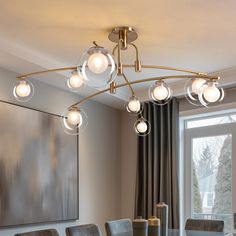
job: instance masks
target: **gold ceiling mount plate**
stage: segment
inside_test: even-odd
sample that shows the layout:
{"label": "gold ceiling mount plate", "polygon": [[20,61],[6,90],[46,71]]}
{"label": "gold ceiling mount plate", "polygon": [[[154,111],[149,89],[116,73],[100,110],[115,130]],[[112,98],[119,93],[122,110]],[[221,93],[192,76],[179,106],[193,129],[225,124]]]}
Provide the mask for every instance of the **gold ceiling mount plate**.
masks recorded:
{"label": "gold ceiling mount plate", "polygon": [[118,43],[120,39],[122,43],[121,49],[123,50],[126,50],[127,48],[127,44],[131,43],[137,39],[138,37],[138,35],[134,28],[129,26],[123,26],[121,27],[117,27],[112,30],[108,36],[109,40],[115,43]]}

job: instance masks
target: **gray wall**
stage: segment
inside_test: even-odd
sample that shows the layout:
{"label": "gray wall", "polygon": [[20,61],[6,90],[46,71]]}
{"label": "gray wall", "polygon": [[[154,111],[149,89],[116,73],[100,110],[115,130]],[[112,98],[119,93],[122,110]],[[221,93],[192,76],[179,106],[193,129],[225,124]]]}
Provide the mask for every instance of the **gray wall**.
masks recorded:
{"label": "gray wall", "polygon": [[136,178],[137,158],[137,137],[133,129],[134,124],[136,120],[136,116],[132,116],[127,112],[123,110],[121,117],[121,215],[123,219],[127,217],[132,219],[134,217],[135,189]]}
{"label": "gray wall", "polygon": [[[99,224],[104,232],[104,223],[106,220],[119,218],[121,214],[121,162],[120,158],[121,124],[121,112],[117,110],[95,102],[91,101],[85,104],[84,109],[88,116],[88,125],[86,130],[80,135],[79,146],[79,203],[80,207],[79,212],[80,217],[79,221],[75,222],[60,223],[28,226],[29,227],[14,227],[6,229],[0,229],[0,236],[12,236],[16,233],[46,228],[55,228],[59,231],[60,235],[65,235],[64,230],[66,226],[87,223],[95,223]],[[78,96],[36,81],[35,83],[35,95],[26,105],[30,107],[53,113],[60,114],[70,105],[74,102],[78,100]],[[14,85],[16,74],[0,68],[0,100],[11,101],[15,102],[12,93],[12,89]]]}

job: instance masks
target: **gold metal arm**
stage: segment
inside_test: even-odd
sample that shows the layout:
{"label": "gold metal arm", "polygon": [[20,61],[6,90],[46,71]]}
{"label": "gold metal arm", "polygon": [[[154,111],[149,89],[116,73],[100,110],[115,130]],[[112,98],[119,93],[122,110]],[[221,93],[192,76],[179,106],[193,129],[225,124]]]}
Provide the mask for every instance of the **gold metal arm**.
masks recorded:
{"label": "gold metal arm", "polygon": [[[180,72],[189,73],[197,75],[207,75],[207,73],[202,72],[198,72],[190,70],[183,69],[177,68],[168,67],[164,66],[146,65],[142,65],[142,68],[149,69],[166,70],[172,71],[176,71]],[[65,67],[52,69],[40,71],[29,73],[17,76],[18,79],[25,78],[32,76],[37,75],[48,73],[64,71],[72,70],[71,71],[75,70],[79,67],[82,67],[80,66],[74,66],[72,67]],[[126,68],[134,68],[135,66],[131,64],[124,64],[123,67]]]}
{"label": "gold metal arm", "polygon": [[135,96],[135,94],[133,89],[130,83],[130,82],[124,73],[122,75],[124,79],[129,87],[130,90],[132,94],[132,96]]}
{"label": "gold metal arm", "polygon": [[122,75],[123,73],[123,67],[121,59],[121,38],[118,42],[118,61],[117,65],[118,63],[117,70],[117,75]]}
{"label": "gold metal arm", "polygon": [[[197,75],[207,75],[207,73],[202,72],[198,72],[190,70],[189,70],[178,68],[164,66],[146,65],[142,65],[142,68],[149,69],[156,69],[163,70],[176,71],[180,72],[189,73]],[[131,68],[135,66],[131,64],[130,64],[124,64],[123,67],[126,68]]]}
{"label": "gold metal arm", "polygon": [[135,48],[136,58],[134,68],[135,68],[135,72],[141,72],[141,62],[139,58],[139,54],[138,47],[133,43],[128,44],[132,46]]}
{"label": "gold metal arm", "polygon": [[[203,78],[211,80],[218,80],[221,78],[219,77],[213,77],[205,75],[175,75],[171,76],[163,76],[150,78],[142,79],[134,81],[127,82],[125,83],[119,84],[114,87],[115,89],[127,86],[134,84],[142,83],[147,82],[159,80],[177,79],[186,79]],[[109,91],[111,89],[109,88],[102,90],[96,93],[92,94],[89,96],[85,97],[78,102],[72,105],[71,107],[77,106],[80,105],[88,100],[101,94]]]}
{"label": "gold metal arm", "polygon": [[116,49],[117,51],[118,45],[117,43],[115,47],[114,46],[112,53],[114,57],[115,53]]}
{"label": "gold metal arm", "polygon": [[68,67],[58,68],[46,70],[34,72],[17,76],[18,79],[25,78],[32,76],[37,75],[48,73],[56,72],[65,71],[71,70],[72,71],[77,69],[77,67],[75,66],[73,67]]}
{"label": "gold metal arm", "polygon": [[[139,53],[138,48],[135,44],[131,43],[127,44],[133,47],[134,47],[136,56],[136,59],[134,64],[135,72],[141,72],[141,62],[139,58]],[[119,48],[119,42],[113,49],[112,54],[115,55],[115,52],[117,49],[120,51],[121,47],[120,49],[117,48]],[[119,58],[120,57],[119,53],[121,52],[119,52],[118,51],[118,56]],[[118,62],[120,59],[118,58]]]}

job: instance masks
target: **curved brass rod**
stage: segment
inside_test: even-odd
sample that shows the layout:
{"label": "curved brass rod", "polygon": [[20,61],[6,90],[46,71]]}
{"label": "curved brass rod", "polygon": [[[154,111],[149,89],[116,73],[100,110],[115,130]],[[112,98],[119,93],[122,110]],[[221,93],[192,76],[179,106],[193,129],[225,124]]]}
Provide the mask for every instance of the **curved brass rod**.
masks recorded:
{"label": "curved brass rod", "polygon": [[25,78],[30,76],[42,74],[55,72],[64,71],[71,70],[75,70],[78,68],[75,66],[73,67],[65,67],[52,69],[40,71],[30,73],[21,75],[16,77],[19,78],[17,79]]}
{"label": "curved brass rod", "polygon": [[134,91],[132,87],[129,83],[129,80],[128,79],[123,72],[123,66],[121,62],[121,54],[120,50],[121,52],[120,45],[120,39],[118,43],[114,48],[112,53],[113,53],[114,56],[115,51],[118,50],[118,75],[120,75],[124,78],[125,82],[129,84],[129,88],[131,92],[132,96],[134,96]]}
{"label": "curved brass rod", "polygon": [[139,60],[139,54],[138,47],[133,43],[129,43],[129,45],[133,46],[135,48],[136,56],[136,60]]}
{"label": "curved brass rod", "polygon": [[132,96],[135,96],[135,93],[130,83],[130,82],[124,73],[122,75],[124,79],[128,85],[130,90],[132,94]]}
{"label": "curved brass rod", "polygon": [[[205,75],[206,77],[207,73],[202,72],[198,72],[190,70],[183,69],[179,68],[175,68],[164,66],[147,65],[142,65],[142,68],[149,69],[153,69],[166,70],[175,71],[189,73],[197,75]],[[131,68],[135,66],[131,64],[124,64],[123,67],[127,68]]]}
{"label": "curved brass rod", "polygon": [[[215,76],[211,77],[212,76],[202,75],[175,75],[171,76],[165,76],[155,77],[143,79],[138,80],[129,82],[128,84],[127,82],[125,83],[119,84],[114,87],[115,89],[131,85],[132,84],[136,84],[140,83],[153,81],[160,80],[177,79],[181,79],[202,78],[214,80],[219,80],[220,78]],[[108,89],[105,89],[90,95],[90,96],[85,97],[78,102],[70,106],[70,108],[76,106],[80,105],[86,101],[101,94],[109,91],[110,89],[111,88],[106,88]]]}
{"label": "curved brass rod", "polygon": [[119,44],[116,44],[116,45],[113,49],[112,53],[113,57],[115,54],[116,49],[117,51],[118,45]]}
{"label": "curved brass rod", "polygon": [[141,62],[139,58],[139,52],[138,47],[133,43],[128,44],[131,45],[135,50],[136,58],[134,64],[135,72],[141,72],[142,68]]}
{"label": "curved brass rod", "polygon": [[[79,66],[74,66],[70,67],[65,67],[52,69],[40,71],[29,73],[17,76],[18,79],[20,79],[35,75],[43,74],[47,73],[56,72],[62,71],[73,70],[77,69]],[[201,72],[197,72],[189,70],[175,68],[163,66],[146,65],[142,65],[142,68],[149,69],[169,70],[173,71],[177,71],[182,72],[189,73],[197,75],[208,75],[205,73]],[[123,67],[128,68],[134,68],[135,66],[136,65],[128,64],[124,64]]]}

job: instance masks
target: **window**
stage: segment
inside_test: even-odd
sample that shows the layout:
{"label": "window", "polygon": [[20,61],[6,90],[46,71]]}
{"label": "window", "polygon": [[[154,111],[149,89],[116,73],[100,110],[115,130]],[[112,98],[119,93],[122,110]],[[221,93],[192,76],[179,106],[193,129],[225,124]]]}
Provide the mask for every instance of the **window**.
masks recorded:
{"label": "window", "polygon": [[207,207],[211,207],[211,209],[214,205],[214,200],[213,195],[214,197],[214,192],[210,192],[212,193],[207,193]]}
{"label": "window", "polygon": [[187,205],[185,211],[186,218],[188,217],[200,219],[220,219],[225,221],[225,232],[233,232],[233,210],[234,208],[232,199],[235,198],[233,188],[235,179],[232,170],[236,168],[236,162],[235,158],[236,148],[236,114],[232,113],[218,116],[208,117],[201,117],[197,119],[193,119],[185,120],[185,179],[185,196]]}
{"label": "window", "polygon": [[186,123],[186,128],[192,128],[208,126],[214,125],[223,124],[229,123],[236,122],[236,114],[225,114],[227,115],[216,116],[205,118],[196,119],[188,120]]}

